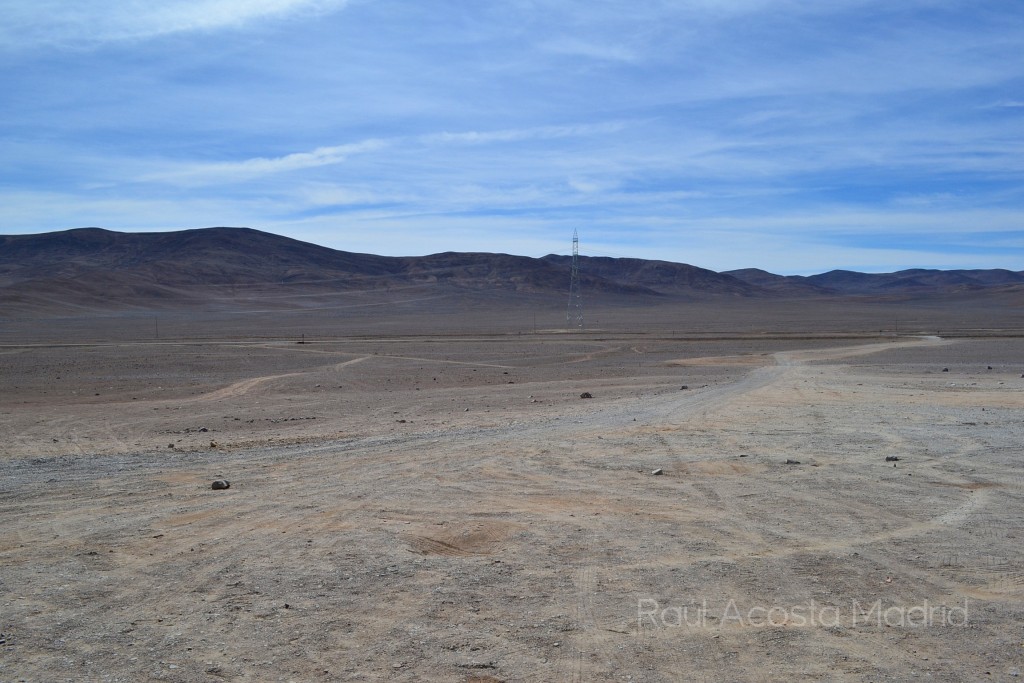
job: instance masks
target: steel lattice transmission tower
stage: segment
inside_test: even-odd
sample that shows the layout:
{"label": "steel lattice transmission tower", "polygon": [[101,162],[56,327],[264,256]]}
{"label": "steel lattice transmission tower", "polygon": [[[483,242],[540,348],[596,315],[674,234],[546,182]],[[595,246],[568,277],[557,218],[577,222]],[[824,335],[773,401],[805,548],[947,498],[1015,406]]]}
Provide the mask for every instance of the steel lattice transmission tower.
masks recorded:
{"label": "steel lattice transmission tower", "polygon": [[574,228],[572,244],[572,251],[570,293],[566,320],[567,328],[582,330],[584,326],[583,309],[579,271],[578,234]]}

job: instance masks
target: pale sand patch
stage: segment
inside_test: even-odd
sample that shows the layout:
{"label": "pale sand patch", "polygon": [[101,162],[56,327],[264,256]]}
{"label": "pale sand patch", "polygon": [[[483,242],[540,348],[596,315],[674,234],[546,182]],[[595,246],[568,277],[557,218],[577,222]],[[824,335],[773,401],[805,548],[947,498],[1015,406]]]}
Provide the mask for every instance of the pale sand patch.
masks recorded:
{"label": "pale sand patch", "polygon": [[684,358],[667,361],[665,365],[672,366],[688,367],[695,366],[734,366],[753,367],[771,364],[775,362],[770,354],[759,354],[757,355],[717,356],[709,356],[693,358]]}

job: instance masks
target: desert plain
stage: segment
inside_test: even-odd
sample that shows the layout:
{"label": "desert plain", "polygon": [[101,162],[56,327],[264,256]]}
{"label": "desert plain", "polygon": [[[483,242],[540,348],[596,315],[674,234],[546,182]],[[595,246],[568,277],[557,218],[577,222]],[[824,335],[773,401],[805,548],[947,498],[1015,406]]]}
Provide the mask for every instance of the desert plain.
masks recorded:
{"label": "desert plain", "polygon": [[[62,681],[1014,681],[1024,669],[1024,340],[1017,329],[951,327],[952,314],[927,325],[846,317],[838,307],[811,317],[802,305],[788,312],[805,324],[718,325],[714,306],[632,320],[622,307],[582,331],[558,330],[558,315],[514,311],[516,322],[487,307],[465,327],[453,330],[442,314],[375,327],[372,311],[351,326],[322,329],[273,311],[203,326],[169,314],[9,322],[0,333],[0,681]],[[211,490],[216,478],[231,481],[228,490]]]}

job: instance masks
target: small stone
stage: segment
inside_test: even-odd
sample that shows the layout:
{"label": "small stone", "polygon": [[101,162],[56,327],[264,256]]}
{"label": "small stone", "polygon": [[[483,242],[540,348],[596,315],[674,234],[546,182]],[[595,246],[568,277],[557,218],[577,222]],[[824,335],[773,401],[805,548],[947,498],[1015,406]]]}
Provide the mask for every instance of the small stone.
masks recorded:
{"label": "small stone", "polygon": [[655,476],[662,475],[663,473],[663,469],[661,468],[657,468],[650,473]]}
{"label": "small stone", "polygon": [[885,461],[888,462],[896,462],[900,460],[899,456],[891,455],[885,457]]}
{"label": "small stone", "polygon": [[224,479],[220,479],[212,482],[211,488],[214,490],[224,490],[230,488],[230,482]]}
{"label": "small stone", "polygon": [[687,390],[689,389],[688,385],[682,385],[681,388],[681,390]]}
{"label": "small stone", "polygon": [[793,459],[786,459],[785,464],[790,465],[796,465],[801,464],[800,461]]}
{"label": "small stone", "polygon": [[946,367],[942,369],[942,372],[949,372],[949,368],[947,367]]}
{"label": "small stone", "polygon": [[584,392],[580,394],[580,398],[583,399],[589,399],[593,398],[592,394],[588,392]]}

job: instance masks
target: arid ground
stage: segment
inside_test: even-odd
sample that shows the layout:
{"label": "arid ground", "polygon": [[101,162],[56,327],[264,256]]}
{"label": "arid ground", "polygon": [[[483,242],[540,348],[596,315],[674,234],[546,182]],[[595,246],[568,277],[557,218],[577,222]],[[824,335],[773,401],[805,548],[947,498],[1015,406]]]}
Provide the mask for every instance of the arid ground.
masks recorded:
{"label": "arid ground", "polygon": [[[1014,337],[763,335],[710,337],[616,332],[412,335],[272,339],[273,333],[229,338],[165,338],[43,344],[6,338],[0,352],[0,642],[0,681],[98,681],[1012,681],[1024,670],[1024,339]],[[231,481],[229,490],[210,489],[219,477]]]}

